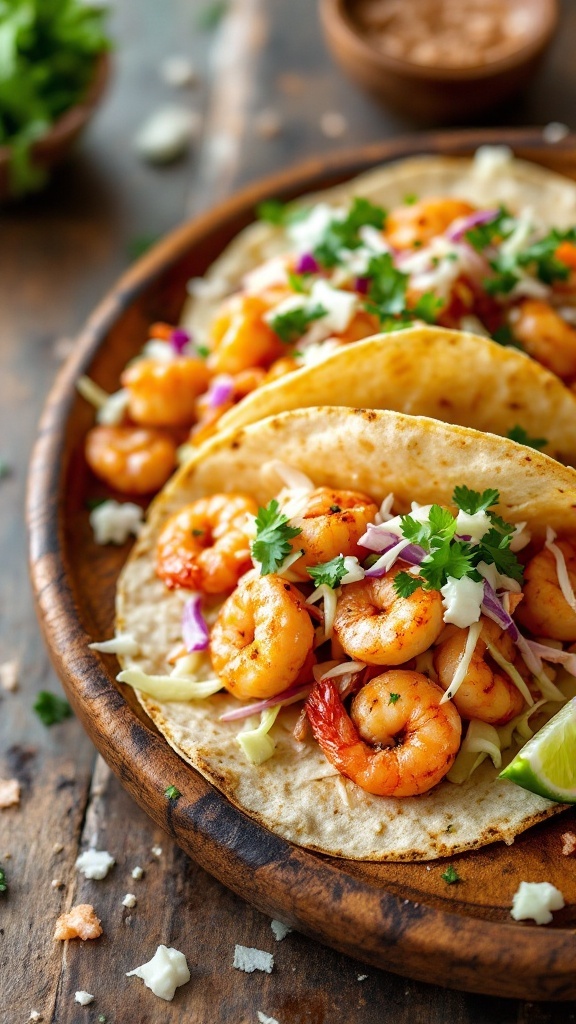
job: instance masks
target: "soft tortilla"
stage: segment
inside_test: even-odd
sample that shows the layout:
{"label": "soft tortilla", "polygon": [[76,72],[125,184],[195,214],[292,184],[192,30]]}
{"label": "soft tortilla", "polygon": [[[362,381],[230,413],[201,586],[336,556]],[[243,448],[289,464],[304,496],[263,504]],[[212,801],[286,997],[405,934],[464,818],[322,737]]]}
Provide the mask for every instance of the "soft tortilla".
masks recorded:
{"label": "soft tortilla", "polygon": [[[260,504],[267,503],[278,489],[261,469],[277,458],[309,475],[317,485],[362,489],[379,499],[394,490],[398,508],[408,511],[411,500],[449,504],[454,487],[462,483],[481,491],[490,486],[500,488],[499,514],[511,522],[528,521],[534,537],[543,538],[547,525],[564,534],[575,531],[576,472],[541,454],[496,436],[423,418],[388,412],[324,407],[285,413],[212,440],[182,469],[153,504],[149,520],[121,576],[117,594],[117,630],[131,633],[142,647],[139,656],[121,659],[124,667],[138,668],[151,675],[167,672],[166,654],[181,642],[181,614],[188,592],[167,590],[154,573],[154,549],[159,528],[169,514],[202,495],[237,490],[253,495]],[[239,705],[232,697],[220,694],[203,701],[164,704],[140,694],[141,704],[176,751],[246,813],[289,841],[332,855],[365,860],[427,860],[478,847],[500,839],[510,843],[518,833],[562,808],[498,778],[491,765],[483,765],[462,787],[443,782],[423,796],[400,799],[372,797],[335,772],[312,740],[300,745],[292,738],[293,712],[282,712],[272,732],[278,746],[274,757],[258,767],[247,762],[236,741],[239,723],[219,723],[218,715]]]}
{"label": "soft tortilla", "polygon": [[408,330],[372,337],[341,348],[316,365],[299,369],[250,394],[221,418],[218,425],[219,430],[236,429],[282,411],[326,404],[375,409],[389,409],[416,415],[422,415],[506,436],[518,424],[533,438],[546,438],[543,451],[568,465],[576,465],[576,395],[562,384],[558,377],[524,354],[473,334],[436,327],[415,327]]}

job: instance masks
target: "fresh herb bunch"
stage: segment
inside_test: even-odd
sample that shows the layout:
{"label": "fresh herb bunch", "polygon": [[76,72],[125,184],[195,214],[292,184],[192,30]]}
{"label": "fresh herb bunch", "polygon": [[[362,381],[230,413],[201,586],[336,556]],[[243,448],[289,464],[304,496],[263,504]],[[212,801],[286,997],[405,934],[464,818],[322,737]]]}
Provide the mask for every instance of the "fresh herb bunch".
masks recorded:
{"label": "fresh herb bunch", "polygon": [[401,516],[401,525],[403,536],[426,553],[418,569],[418,577],[408,572],[399,572],[394,579],[395,590],[401,597],[408,597],[420,587],[425,590],[439,590],[447,583],[448,577],[456,579],[468,577],[479,583],[482,578],[476,567],[481,561],[495,565],[497,571],[522,583],[522,567],[516,556],[510,549],[510,544],[516,528],[488,510],[499,501],[499,491],[490,488],[480,493],[463,486],[455,488],[452,500],[459,509],[471,515],[485,511],[492,525],[479,542],[474,544],[455,538],[457,521],[449,510],[438,505],[432,505],[427,522],[419,522],[409,515]]}
{"label": "fresh herb bunch", "polygon": [[31,160],[31,148],[34,142],[48,130],[62,114],[82,98],[93,75],[96,58],[111,45],[104,29],[105,9],[88,6],[80,0],[0,0],[0,145],[10,146],[10,188],[15,195],[36,189],[44,183],[45,175]]}

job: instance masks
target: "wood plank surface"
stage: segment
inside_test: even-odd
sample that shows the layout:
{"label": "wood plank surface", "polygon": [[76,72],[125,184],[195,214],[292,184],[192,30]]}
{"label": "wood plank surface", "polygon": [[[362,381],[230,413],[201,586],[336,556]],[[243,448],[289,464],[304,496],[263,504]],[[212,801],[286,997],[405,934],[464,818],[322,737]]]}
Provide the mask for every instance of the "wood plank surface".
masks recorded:
{"label": "wood plank surface", "polygon": [[[23,507],[27,461],[44,396],[61,359],[88,313],[129,261],[129,243],[162,234],[191,212],[204,209],[242,183],[304,157],[412,130],[413,125],[380,108],[341,77],[322,46],[314,6],[307,0],[237,0],[214,32],[199,31],[198,14],[207,5],[201,0],[117,0],[113,18],[115,76],[106,102],[76,154],[44,194],[2,211],[0,238],[0,455],[12,469],[0,482],[0,664],[18,660],[20,688],[15,694],[0,689],[0,778],[18,778],[22,786],[21,807],[0,811],[0,864],[8,875],[9,893],[0,896],[0,1024],[27,1022],[33,1009],[55,1024],[95,1023],[103,1014],[110,1023],[165,1024],[182,1019],[193,1024],[258,1024],[258,1012],[283,1024],[327,1024],[338,1017],[350,1024],[371,1024],[376,1021],[546,1024],[576,1019],[574,1004],[528,1004],[454,992],[414,982],[370,968],[292,933],[277,943],[268,920],[197,868],[135,805],[99,759],[75,719],[46,730],[31,711],[35,694],[43,689],[59,691],[36,625],[25,569],[26,548]],[[571,122],[576,89],[572,49],[576,31],[576,10],[569,0],[562,0],[563,26],[545,69],[525,97],[490,116],[489,123]],[[203,130],[188,156],[176,165],[156,170],[136,160],[130,141],[148,111],[168,102],[184,102],[204,113]],[[125,972],[150,958],[160,941],[185,951],[193,978],[169,1004],[159,1000],[136,978],[125,979]],[[106,933],[96,943],[53,943],[54,920],[66,907],[85,900],[94,903]],[[194,58],[201,83],[178,95],[158,78],[161,59],[177,52]],[[118,862],[104,881],[85,881],[73,867],[78,852],[92,844],[110,851]],[[273,974],[245,974],[231,968],[235,942],[270,951],[276,959]],[[321,116],[339,110],[348,122],[342,138],[328,139],[321,131]],[[259,117],[265,109],[277,113],[280,127],[274,138],[263,137]],[[78,988],[95,994],[95,1003],[84,1008],[73,1002]],[[121,905],[128,891],[139,900],[132,912]],[[136,863],[146,872],[139,882],[130,877]]]}

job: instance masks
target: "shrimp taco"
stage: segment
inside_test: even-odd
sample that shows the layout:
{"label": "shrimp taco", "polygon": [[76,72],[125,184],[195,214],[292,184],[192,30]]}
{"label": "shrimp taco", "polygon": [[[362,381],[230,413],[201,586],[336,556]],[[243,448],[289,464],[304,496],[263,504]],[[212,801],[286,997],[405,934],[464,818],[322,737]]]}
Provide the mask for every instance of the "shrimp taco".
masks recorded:
{"label": "shrimp taco", "polygon": [[576,641],[576,473],[542,454],[495,435],[392,412],[325,407],[291,411],[212,439],[157,498],[118,584],[116,650],[124,667],[118,679],[135,687],[144,708],[176,751],[241,809],[289,841],[336,856],[370,860],[427,860],[513,837],[562,807],[497,776],[518,748],[517,737],[538,728],[575,693],[576,658],[567,648]]}
{"label": "shrimp taco", "polygon": [[[496,343],[521,349],[572,389],[576,379],[576,184],[543,168],[514,159],[506,148],[483,148],[475,158],[418,157],[376,169],[344,185],[285,206],[270,201],[259,209],[261,220],[240,233],[203,277],[190,283],[192,293],[181,327],[152,323],[148,342],[120,376],[121,389],[107,401],[100,388],[83,392],[99,406],[98,425],[87,434],[86,457],[93,472],[116,490],[147,495],[159,489],[176,467],[176,447],[186,440],[198,444],[217,428],[220,417],[252,393],[245,417],[259,416],[259,401],[266,407],[263,387],[278,381],[276,395],[300,394],[305,369],[334,356],[341,374],[353,374],[356,343],[377,334],[402,331],[414,324],[469,331],[496,339],[493,346],[472,352],[469,347],[452,364],[464,409],[475,406],[476,360],[498,359]],[[429,411],[410,401],[427,335],[421,335],[413,367],[404,405],[397,387],[392,408],[418,413]],[[526,380],[526,394],[550,387],[550,380],[519,364],[518,380]],[[443,396],[444,406],[434,403],[433,415],[459,420],[450,407],[451,393]],[[444,381],[439,370],[427,368],[429,393]],[[382,405],[372,389],[372,397],[352,399],[357,404]],[[517,418],[518,426],[534,437],[543,432]],[[514,367],[514,357],[494,369],[490,391],[503,367]],[[376,364],[366,375],[381,385],[381,374]],[[574,427],[568,427],[564,443],[571,447]],[[499,431],[495,398],[493,425],[488,428]],[[504,405],[510,397],[500,386],[499,399]],[[550,453],[563,452],[558,442],[551,442]],[[342,401],[326,392],[319,401]],[[406,333],[406,358],[413,358]],[[474,416],[461,422],[481,426]]]}

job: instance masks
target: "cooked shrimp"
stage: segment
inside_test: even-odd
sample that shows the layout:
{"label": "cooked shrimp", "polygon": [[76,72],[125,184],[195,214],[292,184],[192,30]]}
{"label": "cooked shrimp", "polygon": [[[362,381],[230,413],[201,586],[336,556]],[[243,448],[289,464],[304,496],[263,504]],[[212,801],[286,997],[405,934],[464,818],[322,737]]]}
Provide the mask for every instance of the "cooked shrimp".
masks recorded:
{"label": "cooked shrimp", "polygon": [[215,494],[197,500],[170,517],[162,529],[158,538],[156,553],[156,573],[170,589],[180,587],[212,594],[223,594],[233,589],[241,576],[252,566],[248,530],[248,517],[257,514],[257,504],[250,498],[240,494]]}
{"label": "cooked shrimp", "polygon": [[568,323],[545,301],[529,298],[522,301],[509,313],[510,326],[514,336],[527,353],[562,379],[567,380],[576,376],[576,329]]}
{"label": "cooked shrimp", "polygon": [[211,633],[210,650],[213,666],[225,687],[239,699],[260,698],[265,699],[277,695],[297,681],[305,666],[309,665],[314,639],[314,629],[304,601],[296,588],[280,576],[272,574],[253,578],[242,583],[226,601],[222,607]]}
{"label": "cooked shrimp", "polygon": [[451,768],[460,745],[461,723],[459,714],[450,701],[441,705],[442,689],[421,674],[413,671],[395,669],[385,672],[369,681],[353,699],[350,716],[346,713],[335,683],[328,679],[318,682],[307,699],[306,708],[314,735],[329,762],[363,789],[378,796],[412,796],[425,792],[438,783]]}
{"label": "cooked shrimp", "polygon": [[211,341],[213,350],[209,358],[209,365],[214,372],[235,374],[255,366],[266,367],[285,353],[285,347],[279,338],[264,319],[264,315],[274,303],[260,296],[252,295],[233,295],[223,306],[222,310],[213,322],[210,329]]}
{"label": "cooked shrimp", "polygon": [[305,566],[312,566],[329,561],[341,554],[359,556],[360,550],[358,539],[365,533],[368,523],[373,522],[379,508],[370,497],[360,492],[334,490],[327,487],[318,487],[309,494],[304,511],[290,518],[291,525],[301,529],[301,533],[292,541],[293,550],[304,549],[305,554],[290,568],[303,579],[310,580]]}
{"label": "cooked shrimp", "polygon": [[396,566],[383,577],[365,580],[347,585],[337,603],[333,630],[346,653],[354,659],[375,665],[401,665],[427,650],[436,640],[444,627],[442,597],[438,591],[425,591],[420,588],[408,597],[401,597],[396,592],[393,582],[402,567]]}
{"label": "cooked shrimp", "polygon": [[162,487],[176,467],[176,443],[170,436],[158,429],[129,426],[100,426],[93,427],[87,434],[85,449],[86,459],[93,472],[115,490],[131,494],[149,494],[157,491]]}
{"label": "cooked shrimp", "polygon": [[[509,676],[502,670],[498,669],[487,649],[487,643],[492,644],[508,662],[513,663],[517,653],[512,639],[492,620],[481,617],[482,629],[464,679],[452,699],[463,720],[476,719],[494,725],[502,725],[514,718],[524,707],[524,698]],[[469,630],[456,628],[449,637],[439,645],[434,654],[434,665],[442,688],[448,691],[463,654]]]}
{"label": "cooked shrimp", "polygon": [[346,343],[358,341],[380,332],[379,319],[373,314],[364,310],[359,310],[354,313],[346,330],[335,336]]}
{"label": "cooked shrimp", "polygon": [[385,226],[385,236],[390,245],[398,249],[407,249],[428,243],[436,236],[443,234],[453,222],[474,212],[474,208],[468,203],[459,199],[430,197],[413,204],[407,204],[390,211]]}
{"label": "cooked shrimp", "polygon": [[129,392],[128,411],[130,418],[139,424],[153,426],[187,426],[194,422],[196,397],[207,389],[210,378],[210,372],[203,360],[190,357],[178,357],[166,363],[151,359],[139,359],[125,369],[121,376],[121,384]]}
{"label": "cooked shrimp", "polygon": [[[516,613],[516,618],[535,635],[565,641],[576,641],[576,613],[566,601],[559,586],[556,562],[553,552],[544,548],[529,561],[524,572],[525,583],[523,589],[524,598]],[[566,540],[556,540],[556,544],[564,556],[569,578],[572,587],[576,592],[576,547],[574,543]]]}

